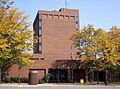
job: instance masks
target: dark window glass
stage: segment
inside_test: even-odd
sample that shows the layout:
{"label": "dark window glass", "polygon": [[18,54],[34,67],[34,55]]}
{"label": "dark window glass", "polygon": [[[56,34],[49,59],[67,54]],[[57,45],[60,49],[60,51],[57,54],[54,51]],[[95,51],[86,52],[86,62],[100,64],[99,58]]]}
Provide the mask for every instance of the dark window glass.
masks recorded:
{"label": "dark window glass", "polygon": [[42,26],[39,26],[39,30],[42,30]]}
{"label": "dark window glass", "polygon": [[78,17],[77,15],[75,18],[75,19],[77,22],[79,18]]}
{"label": "dark window glass", "polygon": [[78,24],[78,21],[76,21],[76,24]]}
{"label": "dark window glass", "polygon": [[39,19],[40,22],[42,22],[42,19]]}
{"label": "dark window glass", "polygon": [[41,60],[44,60],[44,58],[41,58]]}

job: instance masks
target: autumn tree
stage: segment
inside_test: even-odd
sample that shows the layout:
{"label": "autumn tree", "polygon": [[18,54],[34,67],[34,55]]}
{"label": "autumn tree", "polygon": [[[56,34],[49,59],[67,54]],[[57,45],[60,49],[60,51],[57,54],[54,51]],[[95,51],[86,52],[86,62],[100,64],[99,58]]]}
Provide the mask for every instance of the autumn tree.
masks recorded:
{"label": "autumn tree", "polygon": [[[75,33],[73,33],[72,37],[71,35],[71,40],[72,40],[74,45],[77,49],[77,55],[78,55],[80,59],[83,59],[84,57],[84,60],[81,60],[81,64],[82,62],[81,67],[84,67],[86,71],[86,81],[87,83],[88,75],[88,71],[89,71],[91,75],[93,72],[93,67],[94,69],[94,70],[98,68],[94,66],[95,62],[94,64],[95,60],[94,62],[95,58],[96,60],[95,55],[92,51],[91,49],[90,51],[90,47],[94,46],[95,45],[93,41],[94,36],[95,38],[96,32],[92,25],[88,25],[88,26],[83,28],[83,29],[75,31]],[[92,75],[91,76],[92,78]],[[90,80],[91,82],[91,79]]]}
{"label": "autumn tree", "polygon": [[11,0],[0,0],[0,8],[5,9],[9,9],[14,2]]}
{"label": "autumn tree", "polygon": [[[119,42],[118,40],[117,42],[117,40],[119,37],[116,39],[117,38],[112,39],[113,34],[110,35],[111,31],[107,32],[103,31],[105,30],[99,29],[98,29],[94,40],[92,41],[94,42],[96,46],[93,46],[92,48],[92,52],[95,52],[99,70],[104,70],[105,72],[105,84],[107,84],[108,76],[108,70],[113,69],[114,69],[119,66],[120,62],[119,61],[120,57],[118,49],[119,45],[118,46]],[[119,32],[118,34],[120,34]]]}
{"label": "autumn tree", "polygon": [[[72,35],[71,40],[73,40],[73,43],[77,49],[77,54],[81,59],[83,56],[84,60],[80,60],[82,61],[82,66],[83,66],[91,71],[92,68],[92,71],[95,70],[99,71],[104,70],[106,73],[106,79],[107,81],[107,70],[112,69],[119,68],[120,66],[120,50],[119,52],[120,44],[120,29],[118,28],[112,28],[109,32],[103,31],[105,30],[98,28],[100,29],[96,29],[91,25],[87,25],[89,26],[85,27],[82,29],[76,32]],[[104,82],[106,83],[106,81]]]}
{"label": "autumn tree", "polygon": [[[28,65],[31,61],[29,59],[30,55],[31,55],[29,51],[30,50],[32,49],[32,34],[30,28],[30,23],[29,23],[26,15],[22,12],[15,8],[10,8],[8,9],[4,8],[0,8],[0,74],[2,73],[3,78],[7,75],[10,68],[13,64],[17,64],[19,66],[19,70],[20,69],[26,65]],[[0,79],[1,81],[1,77]]]}

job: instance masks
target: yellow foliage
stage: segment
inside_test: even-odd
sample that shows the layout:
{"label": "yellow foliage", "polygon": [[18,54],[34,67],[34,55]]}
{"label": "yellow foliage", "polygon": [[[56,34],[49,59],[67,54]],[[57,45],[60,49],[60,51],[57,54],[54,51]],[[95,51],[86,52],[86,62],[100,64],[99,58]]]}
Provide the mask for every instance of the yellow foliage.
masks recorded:
{"label": "yellow foliage", "polygon": [[87,61],[92,60],[94,66],[100,69],[101,70],[108,68],[119,67],[120,67],[120,28],[114,27],[108,32],[104,31],[105,30],[98,28],[100,29],[95,29],[93,26],[89,25],[86,27],[85,27],[79,31],[74,32],[72,36],[71,37],[71,41],[72,39],[73,43],[77,49],[78,55],[81,59],[82,56],[84,56],[84,62],[86,67],[86,62],[89,62]]}
{"label": "yellow foliage", "polygon": [[0,10],[0,60],[7,61],[5,62],[10,61],[11,61],[16,64],[27,65],[31,62],[29,59],[30,55],[31,54],[26,51],[27,50],[28,50],[32,48],[32,42],[31,44],[29,40],[33,40],[31,32],[29,27],[30,25],[28,21],[27,16],[22,12],[15,8],[11,8],[7,10],[1,9]]}

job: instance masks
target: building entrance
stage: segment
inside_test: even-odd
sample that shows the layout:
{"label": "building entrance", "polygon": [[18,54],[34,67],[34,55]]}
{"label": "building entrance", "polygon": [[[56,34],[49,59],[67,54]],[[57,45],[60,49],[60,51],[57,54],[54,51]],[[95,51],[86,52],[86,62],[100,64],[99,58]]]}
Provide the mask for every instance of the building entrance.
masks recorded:
{"label": "building entrance", "polygon": [[85,70],[83,69],[73,69],[73,82],[80,82],[80,79],[84,79],[85,81]]}
{"label": "building entrance", "polygon": [[66,83],[67,81],[67,70],[65,69],[49,69],[48,72],[50,75],[50,77],[49,82],[52,83]]}
{"label": "building entrance", "polygon": [[72,82],[70,83],[80,82],[80,79],[85,79],[85,77],[84,70],[82,69],[49,69],[48,72],[50,75],[50,77],[49,82],[52,83],[69,83]]}

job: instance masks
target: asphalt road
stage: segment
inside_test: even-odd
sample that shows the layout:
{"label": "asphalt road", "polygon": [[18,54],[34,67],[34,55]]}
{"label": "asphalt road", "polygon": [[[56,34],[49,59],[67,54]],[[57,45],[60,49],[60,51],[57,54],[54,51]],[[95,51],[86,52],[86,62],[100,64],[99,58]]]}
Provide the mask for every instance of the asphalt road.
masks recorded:
{"label": "asphalt road", "polygon": [[102,87],[98,86],[99,87],[95,86],[45,86],[33,87],[35,86],[31,87],[19,87],[15,86],[17,87],[11,86],[13,87],[9,86],[11,87],[7,86],[2,87],[4,86],[0,86],[0,89],[120,89],[120,85],[119,87],[117,86],[118,87],[112,86],[100,86]]}

